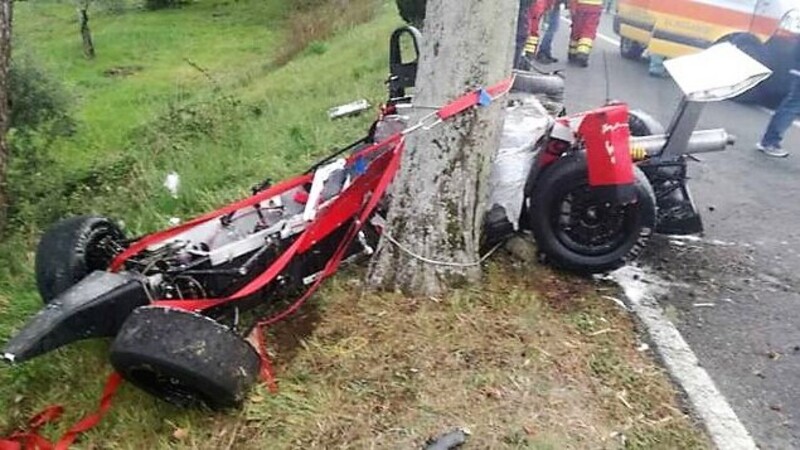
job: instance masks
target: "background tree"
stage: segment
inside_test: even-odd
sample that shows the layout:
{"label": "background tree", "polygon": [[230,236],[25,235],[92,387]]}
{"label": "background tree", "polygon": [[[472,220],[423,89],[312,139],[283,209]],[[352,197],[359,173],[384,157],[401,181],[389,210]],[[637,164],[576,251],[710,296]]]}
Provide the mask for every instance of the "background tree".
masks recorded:
{"label": "background tree", "polygon": [[9,84],[9,72],[11,49],[12,5],[12,0],[0,0],[0,231],[4,229],[7,219],[8,199],[6,178],[7,172],[9,153],[6,136],[9,126],[10,115],[8,98]]}
{"label": "background tree", "polygon": [[78,16],[80,28],[80,33],[82,38],[83,50],[85,56],[90,59],[95,58],[95,50],[89,25],[88,9],[92,2],[92,0],[78,0]]}
{"label": "background tree", "polygon": [[[479,280],[480,266],[467,266],[478,259],[480,233],[484,214],[491,163],[498,146],[503,120],[503,102],[495,102],[487,108],[475,109],[429,132],[413,134],[409,139],[401,170],[393,185],[393,198],[388,219],[388,235],[400,242],[405,250],[384,240],[371,270],[370,279],[373,285],[386,289],[400,289],[410,294],[432,295],[440,293],[450,285]],[[421,105],[442,105],[458,97],[468,90],[496,83],[510,76],[519,0],[428,0],[415,103]],[[428,264],[408,252],[434,260],[464,266]],[[427,110],[417,112],[417,117],[431,112]]]}

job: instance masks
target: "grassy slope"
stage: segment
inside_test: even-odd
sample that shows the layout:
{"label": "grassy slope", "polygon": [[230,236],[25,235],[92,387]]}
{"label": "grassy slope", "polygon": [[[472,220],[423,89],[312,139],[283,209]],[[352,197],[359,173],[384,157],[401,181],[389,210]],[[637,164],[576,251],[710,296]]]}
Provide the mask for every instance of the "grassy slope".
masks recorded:
{"label": "grassy slope", "polygon": [[[617,447],[620,440],[608,438],[612,432],[624,432],[637,447],[704,447],[705,441],[675,407],[674,395],[661,372],[649,360],[637,354],[630,321],[615,309],[600,305],[593,286],[564,284],[547,271],[494,267],[483,291],[459,291],[441,303],[357,294],[359,273],[340,276],[300,317],[275,331],[276,362],[282,383],[280,395],[270,396],[259,386],[244,410],[221,415],[176,410],[129,387],[123,388],[112,413],[84,442],[107,448],[185,448],[396,447],[418,446],[426,436],[460,424],[474,428],[477,447],[540,448]],[[81,208],[122,218],[133,233],[160,227],[172,216],[186,217],[243,194],[247,188],[267,175],[279,179],[297,171],[332,146],[361,136],[371,118],[365,117],[330,123],[324,115],[327,107],[365,96],[376,104],[385,96],[386,38],[398,21],[391,7],[386,6],[375,21],[343,32],[277,70],[269,62],[284,39],[286,12],[278,0],[241,0],[235,3],[204,0],[184,9],[157,13],[131,12],[120,16],[98,15],[92,21],[99,57],[90,63],[81,59],[72,8],[43,2],[22,2],[17,5],[16,27],[25,47],[68,84],[79,102],[80,133],[58,144],[61,171],[80,170],[127,153],[135,160],[122,185],[82,198]],[[50,402],[65,403],[69,409],[63,422],[68,424],[93,407],[108,369],[105,359],[106,342],[88,342],[50,354],[15,369],[0,369],[0,434]],[[0,245],[0,261],[11,262],[0,269],[0,342],[40,306],[31,275],[31,241],[26,234]],[[142,138],[141,128],[169,110],[198,102],[211,101],[212,108],[199,110],[216,121],[208,132],[182,140],[159,131]],[[243,101],[228,115],[207,79],[183,61],[185,57],[207,68],[224,92]],[[180,172],[184,186],[179,200],[171,199],[160,186],[167,171]],[[107,78],[102,73],[109,68],[138,65],[144,70],[128,77]],[[566,306],[554,300],[563,297],[575,299]],[[44,430],[54,435],[63,425]],[[610,327],[614,332],[591,335]]]}
{"label": "grassy slope", "polygon": [[[78,117],[84,126],[76,139],[71,140],[61,156],[64,163],[84,164],[109,152],[118,151],[126,145],[128,134],[134,127],[150,121],[169,99],[177,100],[194,96],[208,87],[205,78],[185,62],[186,58],[208,69],[224,82],[249,69],[267,65],[281,36],[276,25],[287,14],[282,1],[249,1],[237,8],[221,6],[216,2],[204,1],[185,9],[168,10],[156,13],[137,10],[118,15],[97,11],[90,21],[98,57],[90,62],[82,58],[74,6],[69,3],[38,1],[17,4],[15,27],[18,52],[31,53],[57,77],[63,80],[79,100]],[[122,78],[108,77],[104,72],[112,68],[141,67],[141,72]]]}

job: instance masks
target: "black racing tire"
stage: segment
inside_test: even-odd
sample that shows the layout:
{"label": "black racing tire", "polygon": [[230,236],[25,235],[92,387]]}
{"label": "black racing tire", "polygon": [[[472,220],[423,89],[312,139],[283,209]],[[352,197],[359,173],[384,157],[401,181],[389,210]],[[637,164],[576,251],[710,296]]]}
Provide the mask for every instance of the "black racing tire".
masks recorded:
{"label": "black racing tire", "polygon": [[117,225],[107,218],[94,216],[77,216],[58,221],[46,231],[39,242],[35,259],[35,273],[38,290],[45,304],[47,304],[60,294],[94,271],[107,269],[115,255],[108,244],[122,245],[125,238],[123,233]]}
{"label": "black racing tire", "polygon": [[177,309],[154,306],[147,306],[136,309],[123,324],[111,347],[110,354],[111,364],[127,381],[158,398],[177,406],[187,408],[206,406],[215,410],[237,407],[241,405],[248,391],[259,375],[260,359],[254,348],[238,335],[222,324],[206,316]]}
{"label": "black racing tire", "polygon": [[623,58],[637,61],[641,59],[645,49],[643,45],[633,40],[628,38],[622,37],[620,40],[620,53]]}
{"label": "black racing tire", "polygon": [[629,125],[630,135],[634,137],[642,137],[656,135],[662,135],[666,133],[666,128],[656,119],[646,112],[639,110],[631,110],[629,114]]}
{"label": "black racing tire", "polygon": [[[546,169],[538,181],[532,196],[528,219],[543,260],[547,263],[559,268],[579,273],[602,273],[617,269],[636,256],[644,246],[656,227],[657,211],[655,194],[645,175],[638,167],[634,167],[636,178],[636,201],[626,205],[614,205],[603,199],[595,198],[597,191],[589,188],[588,169],[585,155],[577,154],[562,158]],[[561,223],[565,218],[565,207],[568,201],[578,205],[574,214],[580,213],[582,201],[587,212],[595,211],[593,215],[582,214],[578,223]],[[607,225],[609,236],[602,236],[599,232]],[[580,239],[592,241],[588,244]],[[571,214],[568,220],[575,220]]]}

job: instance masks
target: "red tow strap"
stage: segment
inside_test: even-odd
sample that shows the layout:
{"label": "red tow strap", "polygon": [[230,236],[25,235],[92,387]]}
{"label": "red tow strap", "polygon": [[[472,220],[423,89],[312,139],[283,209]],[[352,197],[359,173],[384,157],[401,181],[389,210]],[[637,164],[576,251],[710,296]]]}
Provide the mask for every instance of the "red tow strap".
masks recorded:
{"label": "red tow strap", "polygon": [[[357,219],[350,227],[342,242],[319,276],[303,295],[285,310],[272,317],[259,322],[253,330],[261,363],[260,376],[274,394],[278,389],[273,367],[269,359],[264,330],[297,312],[327,278],[336,272],[349,246],[356,237],[379,203],[399,168],[404,146],[403,134],[396,134],[384,141],[373,145],[353,156],[351,160],[390,145],[392,154],[366,205],[359,211]],[[0,450],[67,450],[80,434],[89,430],[99,423],[111,407],[113,398],[123,379],[118,373],[112,373],[108,378],[97,410],[86,416],[74,425],[54,444],[38,434],[44,425],[58,421],[65,409],[58,405],[50,406],[32,418],[25,429],[16,431],[6,438],[0,440]],[[152,245],[162,242],[198,225],[256,204],[312,181],[314,175],[308,174],[281,183],[258,194],[197,218],[173,228],[150,235],[136,242],[115,258],[110,267],[111,272],[120,270],[128,259]],[[302,246],[309,243],[304,242],[308,229],[293,244],[267,271],[229,298],[175,301],[159,301],[155,304],[189,310],[200,311],[253,294],[268,284],[283,271]],[[440,109],[436,114],[442,120],[446,120],[478,105],[485,105],[509,91],[513,83],[513,77],[494,86],[469,93]]]}
{"label": "red tow strap", "polygon": [[0,441],[0,450],[66,450],[80,434],[85,432],[97,425],[102,419],[111,407],[113,397],[122,381],[121,376],[115,372],[108,377],[100,402],[96,411],[86,416],[74,425],[54,444],[39,434],[40,429],[45,425],[58,421],[65,409],[59,405],[50,406],[35,416],[31,418],[25,430],[20,430],[13,433],[6,439]]}

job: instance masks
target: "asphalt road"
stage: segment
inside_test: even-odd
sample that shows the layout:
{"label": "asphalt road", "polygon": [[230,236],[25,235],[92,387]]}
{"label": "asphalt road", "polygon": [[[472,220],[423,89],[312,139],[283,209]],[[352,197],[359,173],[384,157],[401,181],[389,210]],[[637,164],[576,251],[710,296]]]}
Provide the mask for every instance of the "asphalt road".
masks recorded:
{"label": "asphalt road", "polygon": [[[754,146],[766,126],[770,113],[755,106],[726,102],[707,106],[700,127],[714,128],[723,127],[738,136],[738,144],[725,153],[702,155],[703,163],[693,163],[690,169],[691,185],[696,201],[704,214],[706,232],[701,242],[658,238],[642,261],[676,285],[660,302],[761,448],[800,448],[800,273],[800,146],[800,124],[790,131],[784,145],[795,154],[787,159],[771,159],[755,151]],[[621,59],[617,46],[602,37],[597,42],[590,69],[567,68],[567,105],[570,111],[589,109],[602,104],[607,99],[603,56],[607,60],[611,98],[626,101],[633,107],[648,111],[663,122],[668,123],[680,98],[680,92],[671,80],[650,78],[647,73],[647,64]],[[556,43],[556,56],[564,59],[569,25],[563,22]],[[607,17],[602,25],[602,34],[616,40]]]}

